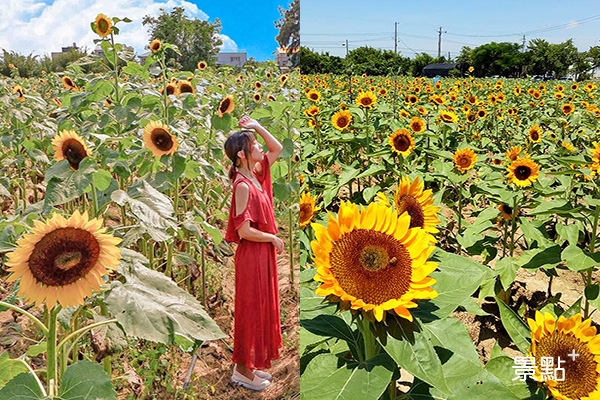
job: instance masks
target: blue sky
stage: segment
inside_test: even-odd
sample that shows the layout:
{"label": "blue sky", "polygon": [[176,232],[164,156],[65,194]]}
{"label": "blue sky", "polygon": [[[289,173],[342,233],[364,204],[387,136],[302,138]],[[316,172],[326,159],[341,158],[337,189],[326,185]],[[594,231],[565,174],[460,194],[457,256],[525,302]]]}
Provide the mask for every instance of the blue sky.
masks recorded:
{"label": "blue sky", "polygon": [[90,30],[90,22],[94,21],[97,14],[102,13],[110,17],[129,17],[133,22],[129,24],[120,24],[121,33],[118,38],[119,42],[133,46],[138,54],[145,53],[149,40],[146,27],[141,24],[144,15],[158,16],[160,7],[169,10],[177,6],[184,6],[189,17],[213,21],[218,17],[222,22],[221,38],[224,42],[222,51],[246,51],[248,56],[260,61],[274,58],[273,53],[278,45],[274,38],[278,33],[273,22],[279,18],[278,6],[288,7],[286,0],[222,2],[201,0],[113,0],[109,1],[93,0],[2,0],[0,8],[0,48],[24,54],[32,53],[38,55],[49,54],[73,43],[92,51],[95,46],[93,40],[99,38]]}
{"label": "blue sky", "polygon": [[471,1],[444,1],[440,0],[404,1],[381,0],[370,2],[351,0],[344,1],[338,0],[323,1],[311,0],[301,0],[301,44],[318,52],[328,52],[332,55],[344,56],[346,51],[342,44],[348,38],[350,50],[363,46],[394,50],[394,22],[398,22],[398,51],[405,56],[413,57],[415,53],[426,52],[437,57],[439,27],[442,26],[442,55],[456,57],[463,46],[475,47],[486,43],[504,41],[522,43],[522,35],[526,32],[526,41],[539,37],[551,43],[560,43],[571,38],[580,51],[587,50],[591,46],[600,44],[600,2],[591,0],[563,1],[547,0]]}

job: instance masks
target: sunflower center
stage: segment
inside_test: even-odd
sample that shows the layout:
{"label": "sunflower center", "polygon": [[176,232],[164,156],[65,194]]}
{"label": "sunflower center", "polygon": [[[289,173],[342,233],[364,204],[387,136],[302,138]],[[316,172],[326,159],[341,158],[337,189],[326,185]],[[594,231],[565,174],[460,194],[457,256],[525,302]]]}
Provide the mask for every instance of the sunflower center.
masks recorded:
{"label": "sunflower center", "polygon": [[522,165],[515,168],[514,176],[519,180],[525,180],[529,178],[531,174],[531,169],[527,166]]}
{"label": "sunflower center", "polygon": [[224,99],[226,100],[223,100],[220,107],[220,111],[223,113],[224,113],[228,110],[230,102],[229,99]]}
{"label": "sunflower center", "polygon": [[502,206],[503,212],[507,214],[512,215],[513,212],[511,207],[505,204],[503,205]]}
{"label": "sunflower center", "polygon": [[411,219],[409,228],[419,227],[424,228],[425,218],[423,210],[417,199],[410,195],[407,194],[402,196],[399,200],[397,206],[399,216],[406,211],[410,215]]}
{"label": "sunflower center", "polygon": [[410,255],[401,243],[393,237],[382,232],[364,229],[358,229],[342,235],[334,245],[330,255],[331,271],[345,292],[369,304],[381,304],[391,299],[397,299],[409,290],[411,280],[412,266]]}
{"label": "sunflower center", "polygon": [[80,163],[87,155],[85,148],[82,143],[75,139],[69,139],[64,142],[62,149],[64,157],[67,159],[70,165],[74,169],[78,169]]}
{"label": "sunflower center", "polygon": [[151,139],[155,146],[162,151],[169,151],[173,146],[173,141],[171,136],[168,132],[163,129],[159,128],[155,128],[151,135]]}
{"label": "sunflower center", "polygon": [[366,98],[361,99],[361,104],[365,106],[367,106],[371,105],[372,101],[369,97],[364,97]]}
{"label": "sunflower center", "polygon": [[421,126],[420,122],[415,122],[410,125],[412,130],[416,132],[421,130]]}
{"label": "sunflower center", "polygon": [[28,262],[32,275],[40,282],[49,286],[62,286],[70,284],[85,276],[95,265],[99,257],[100,251],[100,246],[93,234],[83,229],[69,227],[57,229],[47,234],[36,244]]}
{"label": "sunflower center", "polygon": [[[578,399],[586,397],[591,393],[596,390],[597,384],[597,374],[596,370],[598,365],[594,359],[594,355],[590,352],[586,344],[574,336],[556,331],[551,334],[541,339],[537,346],[536,357],[536,363],[540,368],[541,357],[552,357],[554,361],[554,368],[558,368],[558,362],[559,356],[561,361],[561,368],[564,368],[564,381],[559,381],[556,390],[563,395],[571,399]],[[579,355],[574,357],[573,351]]]}
{"label": "sunflower center", "polygon": [[190,85],[184,84],[182,86],[181,84],[180,91],[183,93],[193,93],[193,89]]}
{"label": "sunflower center", "polygon": [[409,138],[405,135],[399,135],[395,137],[394,137],[393,141],[395,149],[402,152],[407,151],[410,146],[410,142]]}
{"label": "sunflower center", "polygon": [[307,204],[301,204],[300,209],[300,214],[299,219],[300,217],[300,223],[303,223],[311,219],[313,213],[311,205]]}
{"label": "sunflower center", "polygon": [[458,161],[459,165],[463,168],[465,168],[469,166],[470,164],[470,157],[466,156],[463,156],[458,159]]}
{"label": "sunflower center", "polygon": [[531,134],[531,138],[533,141],[537,141],[539,138],[539,133],[536,131],[532,131]]}
{"label": "sunflower center", "polygon": [[98,27],[101,32],[106,32],[108,29],[108,24],[106,20],[102,19],[98,22]]}
{"label": "sunflower center", "polygon": [[347,118],[343,116],[340,116],[337,121],[337,125],[342,128],[347,126],[348,122]]}

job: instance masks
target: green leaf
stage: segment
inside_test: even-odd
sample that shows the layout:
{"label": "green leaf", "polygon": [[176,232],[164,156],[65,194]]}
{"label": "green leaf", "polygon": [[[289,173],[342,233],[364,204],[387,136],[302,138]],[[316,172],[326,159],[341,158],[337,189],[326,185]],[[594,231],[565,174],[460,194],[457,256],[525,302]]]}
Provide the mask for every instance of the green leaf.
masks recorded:
{"label": "green leaf", "polygon": [[45,353],[47,348],[47,342],[42,342],[41,344],[35,345],[30,346],[27,351],[27,355],[31,357],[35,357],[40,354]]}
{"label": "green leaf", "polygon": [[70,365],[65,371],[61,380],[59,399],[64,400],[87,400],[96,399],[117,400],[116,393],[112,386],[110,378],[100,365],[86,360],[82,360]]}
{"label": "green leaf", "polygon": [[548,201],[544,200],[536,207],[529,213],[533,215],[546,214],[570,214],[574,209],[568,200],[564,199],[555,199]]}
{"label": "green leaf", "polygon": [[552,244],[537,227],[530,222],[523,219],[521,222],[521,228],[528,243],[528,248],[533,248],[533,243],[537,242],[537,248],[546,248],[552,245]]}
{"label": "green leaf", "polygon": [[216,113],[212,116],[211,121],[211,123],[213,128],[218,131],[222,131],[226,134],[227,133],[231,130],[232,124],[232,118],[230,114],[224,114],[223,117],[219,117]]}
{"label": "green leaf", "polygon": [[[581,304],[583,297],[581,297],[576,301],[561,315],[568,319],[569,318],[574,315],[581,312]],[[590,300],[590,304],[597,308],[594,304]],[[598,285],[593,285],[596,286]]]}
{"label": "green leaf", "polygon": [[35,378],[29,373],[21,373],[8,382],[0,391],[0,400],[43,400],[45,399]]}
{"label": "green leaf", "polygon": [[310,362],[301,378],[301,392],[300,399],[305,400],[341,400],[377,400],[386,389],[390,382],[394,368],[393,363],[387,355],[383,354],[359,364],[350,364],[338,368],[338,357],[331,354],[323,354],[317,356]]}
{"label": "green leaf", "polygon": [[526,354],[530,346],[530,340],[531,334],[528,326],[517,314],[500,299],[496,297],[496,299],[500,312],[502,324],[516,345],[523,354]]}
{"label": "green leaf", "polygon": [[280,155],[282,159],[288,158],[294,155],[294,145],[293,141],[286,137],[283,141],[282,146],[283,144],[283,149]]}
{"label": "green leaf", "polygon": [[556,245],[550,247],[541,249],[539,248],[525,251],[517,260],[516,263],[523,268],[534,269],[543,267],[547,269],[557,266],[561,261],[561,251],[560,246]]}
{"label": "green leaf", "polygon": [[71,169],[67,160],[63,160],[57,163],[48,169],[46,175],[47,186],[45,198],[45,206],[54,206],[63,204],[83,194],[92,181],[94,173],[97,168],[96,162],[89,157],[85,157],[81,162],[77,171]]}
{"label": "green leaf", "polygon": [[503,258],[496,262],[495,269],[498,273],[500,277],[501,282],[504,288],[509,288],[513,282],[517,271],[520,266],[516,263],[516,259],[512,257]]}
{"label": "green leaf", "polygon": [[385,320],[388,324],[387,331],[388,335],[383,338],[378,338],[385,350],[400,366],[416,377],[433,386],[444,393],[450,394],[451,390],[447,385],[440,360],[433,346],[431,331],[420,327],[417,321],[411,323],[402,318],[394,316],[390,316]]}
{"label": "green leaf", "polygon": [[100,169],[96,171],[93,175],[93,183],[97,190],[102,191],[106,190],[110,185],[112,179],[113,179],[111,174],[109,171]]}
{"label": "green leaf", "polygon": [[371,202],[371,201],[376,194],[377,192],[381,190],[381,188],[378,184],[374,186],[365,188],[362,193],[363,197],[363,198],[367,203]]}
{"label": "green leaf", "polygon": [[23,361],[11,359],[9,356],[8,352],[2,352],[0,355],[0,387],[3,387],[8,382],[16,376],[24,372],[27,372],[28,370],[27,366],[23,362]]}
{"label": "green leaf", "polygon": [[579,233],[582,228],[580,220],[575,222],[575,223],[570,225],[566,225],[559,223],[556,224],[556,230],[560,237],[568,241],[570,245],[576,246],[579,240]]}
{"label": "green leaf", "polygon": [[561,255],[561,259],[565,262],[568,268],[573,271],[577,272],[582,271],[593,267],[598,264],[594,259],[590,257],[581,249],[575,245],[568,245],[563,251]]}
{"label": "green leaf", "polygon": [[319,315],[314,318],[309,320],[304,319],[300,321],[302,327],[311,333],[322,336],[339,338],[347,342],[349,347],[351,347],[355,356],[357,352],[361,351],[362,339],[362,335],[357,331],[353,331],[351,327],[342,319],[336,316],[328,315]]}
{"label": "green leaf", "polygon": [[149,79],[149,73],[147,69],[143,66],[137,63],[138,62],[129,61],[126,66],[122,69],[122,71],[130,75],[135,76],[140,76],[141,78],[146,80]]}
{"label": "green leaf", "polygon": [[[329,315],[333,314],[336,310],[335,304],[325,300],[325,298],[316,295],[313,288],[302,286],[300,288],[300,319],[310,319],[323,314]],[[311,282],[310,286],[316,286],[317,282]]]}
{"label": "green leaf", "polygon": [[175,334],[192,341],[199,340],[204,341],[220,339],[226,336],[204,310],[202,305],[192,295],[180,288],[170,279],[163,274],[145,267],[140,258],[124,257],[119,272],[126,278],[125,285],[119,281],[112,281],[110,290],[105,300],[109,310],[122,326],[128,336],[135,337],[168,344],[173,343]]}
{"label": "green leaf", "polygon": [[212,239],[215,246],[217,246],[223,241],[223,237],[219,229],[209,224],[205,221],[200,222],[200,223],[205,230],[210,234]]}

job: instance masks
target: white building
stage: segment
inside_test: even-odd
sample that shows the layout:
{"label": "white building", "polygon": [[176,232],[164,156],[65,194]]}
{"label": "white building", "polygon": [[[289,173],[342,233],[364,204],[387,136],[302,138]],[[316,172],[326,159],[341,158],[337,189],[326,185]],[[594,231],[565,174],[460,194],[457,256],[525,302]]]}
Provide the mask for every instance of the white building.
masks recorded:
{"label": "white building", "polygon": [[[280,47],[279,46],[275,52],[275,60],[281,72],[288,72],[290,68],[291,62],[291,55],[288,55],[287,49],[282,48]],[[292,52],[295,53],[299,52],[299,49],[296,49]]]}
{"label": "white building", "polygon": [[241,67],[244,65],[247,60],[247,52],[218,52],[217,55],[217,66],[224,64]]}

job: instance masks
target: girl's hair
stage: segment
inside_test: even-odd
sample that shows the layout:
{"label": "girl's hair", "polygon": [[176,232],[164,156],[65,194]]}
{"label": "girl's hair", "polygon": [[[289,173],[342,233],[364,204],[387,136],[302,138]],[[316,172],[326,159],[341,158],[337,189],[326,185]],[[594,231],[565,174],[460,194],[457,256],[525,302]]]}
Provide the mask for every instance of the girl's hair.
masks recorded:
{"label": "girl's hair", "polygon": [[249,130],[236,131],[228,137],[224,145],[225,152],[228,158],[231,160],[233,164],[229,171],[229,176],[232,180],[235,172],[239,166],[240,159],[238,156],[238,151],[243,150],[247,160],[248,158],[252,141],[257,139],[253,131]]}

